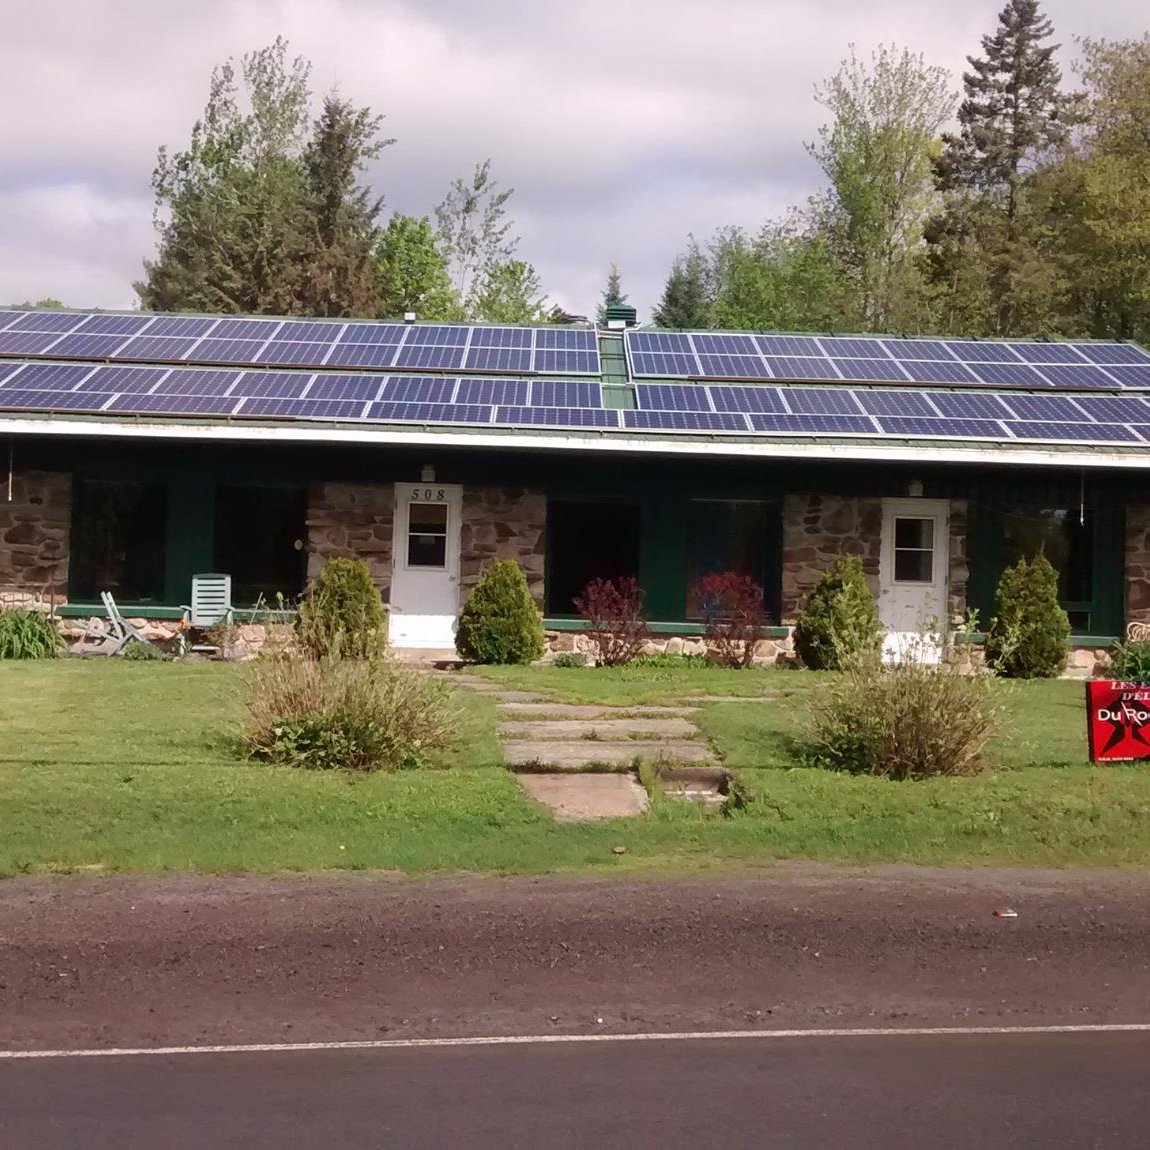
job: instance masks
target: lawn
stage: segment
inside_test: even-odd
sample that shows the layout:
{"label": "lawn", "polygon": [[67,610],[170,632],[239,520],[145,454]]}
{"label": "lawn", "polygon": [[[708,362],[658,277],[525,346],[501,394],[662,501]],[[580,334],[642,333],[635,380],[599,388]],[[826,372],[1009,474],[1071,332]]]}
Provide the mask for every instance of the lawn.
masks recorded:
{"label": "lawn", "polygon": [[801,857],[843,861],[1150,865],[1150,770],[1086,766],[1081,683],[1002,684],[1010,728],[989,748],[989,770],[980,777],[903,785],[797,767],[793,747],[804,696],[819,680],[803,672],[660,670],[605,672],[547,668],[483,672],[516,688],[548,691],[558,698],[630,703],[698,694],[762,696],[762,702],[703,704],[697,720],[735,774],[746,804],[724,816],[705,817],[698,810],[663,798],[646,818],[585,826],[560,825],[526,799],[499,759],[495,711],[488,698],[458,691],[460,745],[440,770],[349,777],[252,764],[236,755],[243,669],[218,664],[147,664],[70,660],[39,664],[0,663],[0,874],[80,870],[197,870],[206,872],[383,868],[413,872],[456,870],[538,873],[559,870],[686,869]]}

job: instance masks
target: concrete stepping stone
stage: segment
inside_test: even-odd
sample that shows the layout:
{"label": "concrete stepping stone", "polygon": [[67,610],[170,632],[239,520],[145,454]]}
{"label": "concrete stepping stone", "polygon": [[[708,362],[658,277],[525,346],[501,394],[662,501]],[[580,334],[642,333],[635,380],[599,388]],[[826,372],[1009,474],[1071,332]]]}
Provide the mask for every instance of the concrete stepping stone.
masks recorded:
{"label": "concrete stepping stone", "polygon": [[649,806],[648,794],[631,774],[521,774],[519,782],[531,797],[551,809],[557,821],[571,822],[635,816],[645,813]]}
{"label": "concrete stepping stone", "polygon": [[621,771],[630,770],[639,758],[654,762],[699,763],[713,765],[716,761],[708,745],[700,740],[668,740],[664,741],[620,740],[611,741],[582,739],[569,741],[522,739],[504,742],[504,755],[507,765],[513,769],[542,768],[552,771],[593,771],[602,765]]}
{"label": "concrete stepping stone", "polygon": [[698,708],[690,707],[638,705],[628,706],[556,703],[528,703],[500,702],[499,709],[518,719],[525,720],[538,716],[546,716],[552,719],[565,719],[660,718],[685,716]]}
{"label": "concrete stepping stone", "polygon": [[759,703],[777,699],[776,695],[743,696],[723,695],[699,695],[681,697],[676,701],[693,705],[708,703]]}
{"label": "concrete stepping stone", "polygon": [[673,718],[581,720],[540,720],[521,722],[509,721],[501,724],[501,732],[506,739],[552,739],[623,740],[642,737],[690,738],[698,734],[697,729],[687,718]]}
{"label": "concrete stepping stone", "polygon": [[549,696],[534,692],[528,692],[500,690],[498,696],[499,703],[526,705],[547,703]]}

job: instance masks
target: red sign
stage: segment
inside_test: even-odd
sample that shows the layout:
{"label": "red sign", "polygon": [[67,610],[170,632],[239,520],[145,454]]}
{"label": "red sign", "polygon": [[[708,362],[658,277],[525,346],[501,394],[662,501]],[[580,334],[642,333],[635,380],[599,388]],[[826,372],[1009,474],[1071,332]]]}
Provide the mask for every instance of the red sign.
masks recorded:
{"label": "red sign", "polygon": [[1105,680],[1086,682],[1090,760],[1096,762],[1131,761],[1150,757],[1150,683],[1140,683]]}

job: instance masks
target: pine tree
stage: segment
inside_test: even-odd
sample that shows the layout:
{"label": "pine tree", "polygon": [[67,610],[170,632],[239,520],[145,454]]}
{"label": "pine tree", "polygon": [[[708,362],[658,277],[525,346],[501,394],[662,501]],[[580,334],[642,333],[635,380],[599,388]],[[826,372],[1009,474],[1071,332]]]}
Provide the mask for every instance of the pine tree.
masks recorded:
{"label": "pine tree", "polygon": [[607,321],[607,308],[628,303],[628,295],[621,290],[621,277],[617,265],[612,262],[606,285],[597,312],[596,320],[600,327],[605,326]]}
{"label": "pine tree", "polygon": [[693,240],[687,253],[677,257],[666,283],[661,301],[652,318],[657,325],[664,328],[697,329],[708,327],[710,307],[707,260]]}

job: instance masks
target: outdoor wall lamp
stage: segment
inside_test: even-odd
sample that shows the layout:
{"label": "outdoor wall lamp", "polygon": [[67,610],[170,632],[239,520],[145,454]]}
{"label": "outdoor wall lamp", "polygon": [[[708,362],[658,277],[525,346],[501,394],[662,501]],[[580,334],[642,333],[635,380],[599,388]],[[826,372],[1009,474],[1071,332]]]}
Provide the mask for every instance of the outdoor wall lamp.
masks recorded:
{"label": "outdoor wall lamp", "polygon": [[910,498],[922,498],[924,490],[922,481],[917,479],[913,479],[908,483],[907,493]]}
{"label": "outdoor wall lamp", "polygon": [[433,465],[429,464],[424,464],[421,469],[420,478],[421,483],[429,484],[435,482],[435,469]]}

